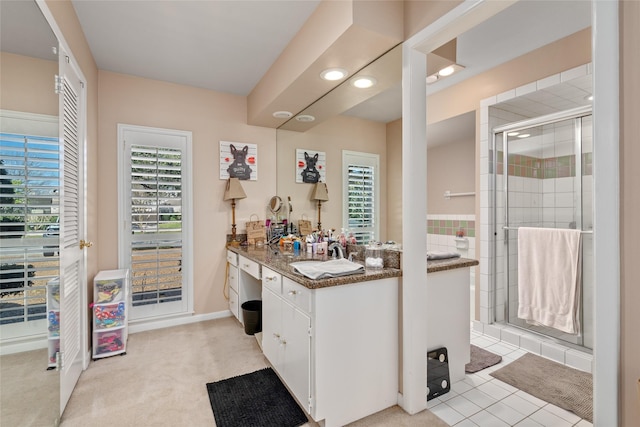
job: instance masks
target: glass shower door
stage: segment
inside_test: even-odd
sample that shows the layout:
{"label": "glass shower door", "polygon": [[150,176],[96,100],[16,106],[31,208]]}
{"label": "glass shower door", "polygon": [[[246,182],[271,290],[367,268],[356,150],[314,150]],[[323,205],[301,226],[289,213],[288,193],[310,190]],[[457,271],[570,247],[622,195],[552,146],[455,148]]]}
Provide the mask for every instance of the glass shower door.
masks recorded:
{"label": "glass shower door", "polygon": [[[497,201],[498,215],[503,214],[504,237],[502,252],[503,266],[497,268],[502,274],[505,308],[504,319],[509,324],[580,346],[592,347],[591,323],[591,304],[586,302],[591,301],[591,268],[592,240],[589,231],[592,227],[592,181],[591,118],[590,114],[554,120],[543,120],[537,125],[534,120],[523,123],[522,127],[511,127],[497,138],[496,179],[496,194],[502,191],[502,201]],[[568,334],[548,327],[531,325],[518,317],[518,230],[520,226],[584,230],[583,237],[583,301],[578,311],[582,327],[579,335]]]}

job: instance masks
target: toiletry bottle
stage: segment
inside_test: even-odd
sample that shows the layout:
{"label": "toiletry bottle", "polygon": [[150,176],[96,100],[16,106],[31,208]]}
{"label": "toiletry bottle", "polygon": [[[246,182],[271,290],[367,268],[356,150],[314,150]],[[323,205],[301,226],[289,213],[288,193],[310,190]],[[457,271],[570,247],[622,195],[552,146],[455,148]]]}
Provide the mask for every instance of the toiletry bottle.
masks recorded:
{"label": "toiletry bottle", "polygon": [[338,239],[339,242],[342,247],[345,248],[347,247],[347,240],[344,228],[342,228],[339,236]]}

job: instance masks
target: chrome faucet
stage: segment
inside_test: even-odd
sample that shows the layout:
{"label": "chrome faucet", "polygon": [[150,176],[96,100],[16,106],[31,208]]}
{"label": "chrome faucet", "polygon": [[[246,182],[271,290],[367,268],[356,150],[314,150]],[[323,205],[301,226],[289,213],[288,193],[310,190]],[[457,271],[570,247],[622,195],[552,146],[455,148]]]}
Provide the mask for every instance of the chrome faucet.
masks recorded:
{"label": "chrome faucet", "polygon": [[329,253],[331,253],[333,259],[337,258],[341,259],[344,258],[343,250],[342,245],[338,242],[333,242],[328,248]]}

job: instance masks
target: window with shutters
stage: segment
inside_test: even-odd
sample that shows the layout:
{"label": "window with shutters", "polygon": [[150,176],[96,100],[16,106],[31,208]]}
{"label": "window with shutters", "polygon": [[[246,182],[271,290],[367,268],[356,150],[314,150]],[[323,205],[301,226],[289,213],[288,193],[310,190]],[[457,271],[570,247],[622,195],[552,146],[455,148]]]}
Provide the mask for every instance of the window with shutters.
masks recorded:
{"label": "window with shutters", "polygon": [[120,135],[123,140],[126,184],[121,199],[125,208],[123,218],[127,243],[122,258],[124,267],[130,269],[132,289],[132,318],[136,319],[185,313],[192,309],[189,269],[190,253],[188,234],[190,227],[189,155],[190,133],[121,125]]}
{"label": "window with shutters", "polygon": [[379,155],[375,154],[347,151],[343,151],[343,215],[343,222],[351,233],[353,232],[359,244],[365,244],[372,240],[379,240]]}
{"label": "window with shutters", "polygon": [[[58,277],[59,271],[58,249],[59,245],[59,230],[58,226],[60,173],[60,149],[57,137],[15,133],[0,133],[0,322],[3,338],[15,337],[32,334],[34,330],[45,330],[46,308],[45,294],[47,282]],[[46,129],[54,136],[57,129],[57,117],[41,116],[31,114],[25,119],[34,124],[34,132]],[[43,328],[26,325],[42,323]],[[3,117],[11,114],[3,112]]]}

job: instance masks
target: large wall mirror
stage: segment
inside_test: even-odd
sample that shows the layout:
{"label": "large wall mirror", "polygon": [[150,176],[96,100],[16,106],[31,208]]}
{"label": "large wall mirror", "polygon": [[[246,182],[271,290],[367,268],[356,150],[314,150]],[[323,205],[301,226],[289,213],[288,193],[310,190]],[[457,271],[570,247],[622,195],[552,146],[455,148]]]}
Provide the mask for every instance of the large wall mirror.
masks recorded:
{"label": "large wall mirror", "polygon": [[58,97],[55,92],[54,77],[58,72],[57,39],[35,1],[1,1],[0,6],[0,50],[2,69],[0,80],[0,133],[1,184],[0,277],[0,425],[13,426],[57,425],[60,417],[60,390],[59,373],[55,368],[56,354],[59,349],[59,295],[57,285],[59,271],[58,254],[59,161],[58,130]]}
{"label": "large wall mirror", "polygon": [[[427,62],[429,76],[447,65],[458,64],[464,67],[452,76],[440,78],[427,86],[428,117],[427,132],[429,165],[427,181],[429,214],[449,214],[475,216],[477,205],[475,196],[445,199],[444,191],[471,193],[476,191],[476,148],[477,116],[480,98],[499,95],[512,80],[514,88],[523,85],[521,80],[531,76],[525,83],[565,70],[555,51],[541,57],[543,61],[516,75],[501,75],[498,70],[500,66],[513,63],[521,56],[574,36],[584,45],[580,50],[590,52],[590,37],[587,28],[591,26],[590,3],[565,1],[549,2],[520,1],[430,53]],[[342,84],[293,117],[277,130],[277,194],[284,199],[289,195],[296,207],[291,214],[292,222],[305,216],[315,224],[317,205],[311,198],[313,186],[296,182],[297,174],[306,166],[296,155],[297,150],[302,149],[324,153],[326,181],[330,200],[322,203],[322,224],[328,228],[348,227],[345,217],[348,200],[345,180],[349,175],[344,170],[344,151],[379,155],[379,211],[376,219],[379,223],[377,240],[402,242],[402,104],[401,85],[402,59],[401,46],[397,46],[355,74],[347,77]],[[566,86],[558,85],[543,92],[531,93],[527,98],[502,106],[519,115],[534,114],[542,99],[567,90]],[[379,84],[366,90],[354,88],[352,81],[360,75],[374,76]]]}

